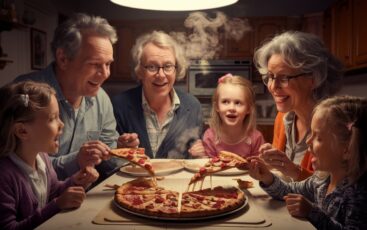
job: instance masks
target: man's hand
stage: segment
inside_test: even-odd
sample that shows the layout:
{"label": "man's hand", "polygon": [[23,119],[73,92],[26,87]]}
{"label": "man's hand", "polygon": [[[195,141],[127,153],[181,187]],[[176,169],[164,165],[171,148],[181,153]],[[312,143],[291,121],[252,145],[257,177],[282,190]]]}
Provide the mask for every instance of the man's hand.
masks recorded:
{"label": "man's hand", "polygon": [[140,142],[138,136],[138,134],[134,133],[124,133],[118,138],[117,143],[118,148],[137,148],[139,146]]}
{"label": "man's hand", "polygon": [[88,166],[90,166],[94,167],[94,166],[99,164],[104,160],[108,160],[110,157],[109,153],[110,149],[107,145],[100,141],[90,141],[85,143],[84,143],[82,147],[80,148],[79,153],[77,158],[78,162],[80,168],[83,169]]}

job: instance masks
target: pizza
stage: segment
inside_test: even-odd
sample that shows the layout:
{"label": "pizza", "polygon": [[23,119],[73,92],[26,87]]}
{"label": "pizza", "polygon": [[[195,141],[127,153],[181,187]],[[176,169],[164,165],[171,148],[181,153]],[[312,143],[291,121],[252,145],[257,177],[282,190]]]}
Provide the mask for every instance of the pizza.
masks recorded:
{"label": "pizza", "polygon": [[241,165],[241,169],[244,169],[245,167],[248,163],[246,159],[234,153],[233,153],[226,151],[220,151],[217,156],[209,159],[207,163],[202,167],[200,168],[198,172],[194,174],[189,183],[187,191],[188,190],[189,191],[192,184],[192,189],[190,190],[194,191],[195,187],[198,182],[201,182],[200,189],[202,189],[203,182],[206,176],[210,175],[210,176],[214,174],[215,173],[233,168],[237,167]]}
{"label": "pizza", "polygon": [[251,181],[244,180],[240,179],[233,179],[237,181],[238,185],[239,188],[242,189],[246,189],[253,188],[254,186],[253,182]]}
{"label": "pizza", "polygon": [[234,187],[225,188],[220,186],[210,189],[210,188],[198,191],[180,193],[175,191],[165,189],[154,185],[151,179],[139,178],[122,185],[116,190],[114,200],[118,205],[135,213],[146,215],[152,217],[173,217],[177,218],[188,217],[196,217],[207,216],[224,213],[239,208],[244,204],[246,199],[243,192]]}
{"label": "pizza", "polygon": [[150,175],[154,177],[155,175],[153,167],[149,157],[145,154],[145,149],[143,148],[117,148],[119,149],[114,149],[110,150],[110,154],[114,156],[122,158],[127,160],[133,164],[141,167],[147,171]]}

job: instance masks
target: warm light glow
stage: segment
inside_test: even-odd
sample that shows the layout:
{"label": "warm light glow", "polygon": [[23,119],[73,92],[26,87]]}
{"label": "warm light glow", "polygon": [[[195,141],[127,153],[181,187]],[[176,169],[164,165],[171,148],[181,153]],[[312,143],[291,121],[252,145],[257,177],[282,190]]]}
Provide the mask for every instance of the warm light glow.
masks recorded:
{"label": "warm light glow", "polygon": [[111,0],[113,3],[124,6],[128,7],[148,10],[169,11],[187,11],[200,10],[216,8],[222,7],[236,3],[239,0]]}

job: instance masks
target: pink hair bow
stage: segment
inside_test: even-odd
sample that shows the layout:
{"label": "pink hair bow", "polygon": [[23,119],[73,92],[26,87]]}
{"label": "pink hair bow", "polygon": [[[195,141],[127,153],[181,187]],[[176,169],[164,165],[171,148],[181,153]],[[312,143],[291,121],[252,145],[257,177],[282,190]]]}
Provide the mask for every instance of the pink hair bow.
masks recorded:
{"label": "pink hair bow", "polygon": [[218,79],[218,84],[222,83],[225,79],[225,78],[229,77],[233,77],[234,76],[230,73],[227,73],[227,74],[223,76]]}

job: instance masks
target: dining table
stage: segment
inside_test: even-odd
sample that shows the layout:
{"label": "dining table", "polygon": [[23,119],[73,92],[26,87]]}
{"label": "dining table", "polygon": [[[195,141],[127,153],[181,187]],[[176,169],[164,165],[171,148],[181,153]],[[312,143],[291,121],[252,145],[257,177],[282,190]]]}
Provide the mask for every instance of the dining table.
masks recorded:
{"label": "dining table", "polygon": [[[291,229],[300,229],[304,230],[315,229],[306,219],[293,217],[288,213],[285,202],[273,199],[262,190],[258,182],[250,177],[246,171],[235,169],[228,170],[205,178],[202,188],[208,188],[216,186],[233,186],[238,187],[237,179],[239,179],[253,182],[253,188],[243,189],[246,199],[245,205],[228,213],[223,214],[197,218],[186,218],[182,220],[179,218],[162,218],[154,216],[147,216],[138,214],[121,208],[118,204],[114,202],[114,197],[116,186],[143,176],[148,176],[145,171],[127,164],[109,177],[87,192],[85,199],[79,208],[60,212],[42,224],[37,229],[51,230],[56,229],[60,230],[87,229],[168,229],[193,229],[216,230],[223,229],[227,230],[236,229],[274,229],[278,230]],[[178,160],[172,159],[152,159],[153,166],[157,165],[156,173],[158,186],[181,192],[187,191],[189,182],[195,172],[199,170],[200,166],[205,163],[205,159]]]}

